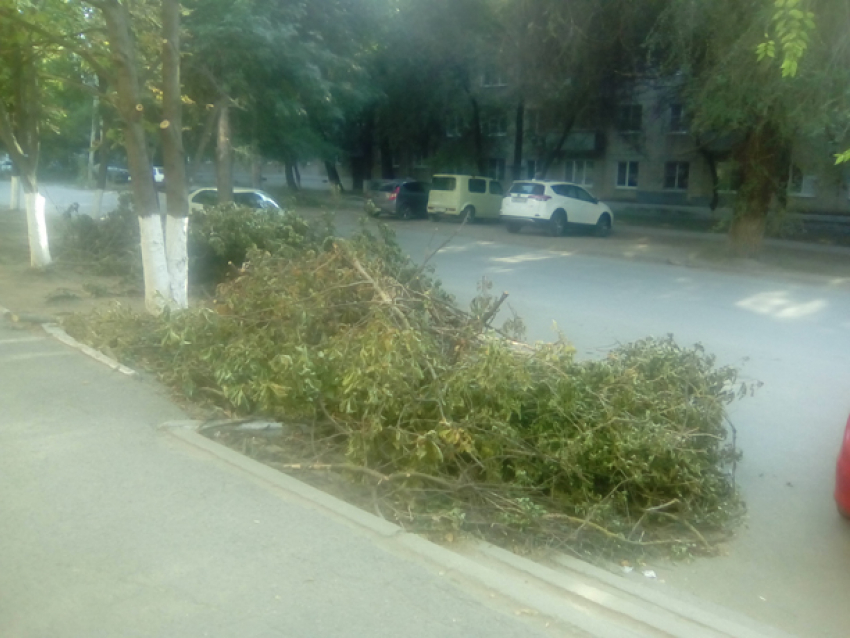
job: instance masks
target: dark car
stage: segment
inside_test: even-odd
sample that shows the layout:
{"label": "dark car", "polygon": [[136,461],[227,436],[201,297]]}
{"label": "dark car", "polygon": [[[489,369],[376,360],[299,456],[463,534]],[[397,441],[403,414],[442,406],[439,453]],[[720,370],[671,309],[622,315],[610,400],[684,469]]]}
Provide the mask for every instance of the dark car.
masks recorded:
{"label": "dark car", "polygon": [[128,183],[131,179],[129,170],[119,166],[107,166],[107,179],[113,183]]}
{"label": "dark car", "polygon": [[427,208],[429,189],[429,183],[413,180],[392,180],[379,183],[374,183],[370,189],[366,203],[367,209],[371,215],[376,217],[382,214],[392,215],[405,219],[427,216]]}

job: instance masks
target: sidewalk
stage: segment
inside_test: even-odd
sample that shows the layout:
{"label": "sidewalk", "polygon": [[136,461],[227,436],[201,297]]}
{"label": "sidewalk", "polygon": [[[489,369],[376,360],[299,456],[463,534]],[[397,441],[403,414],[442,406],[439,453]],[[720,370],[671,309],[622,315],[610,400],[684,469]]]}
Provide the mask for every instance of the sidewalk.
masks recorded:
{"label": "sidewalk", "polygon": [[186,416],[149,382],[122,375],[53,340],[39,330],[21,330],[0,319],[0,387],[3,391],[0,424],[0,505],[0,634],[5,638],[86,638],[219,636],[225,638],[361,636],[382,637],[494,636],[499,638],[554,635],[513,615],[513,610],[497,611],[490,599],[465,592],[422,563],[395,555],[368,531],[355,528],[313,504],[189,446],[156,426]]}
{"label": "sidewalk", "polygon": [[780,634],[699,603],[674,600],[577,561],[548,568],[488,546],[462,546],[450,552],[201,437],[153,380],[110,368],[49,337],[41,328],[0,319],[0,383],[3,415],[0,419],[0,505],[0,635],[6,638],[174,637],[390,637],[437,638],[565,636],[702,638],[776,636]]}

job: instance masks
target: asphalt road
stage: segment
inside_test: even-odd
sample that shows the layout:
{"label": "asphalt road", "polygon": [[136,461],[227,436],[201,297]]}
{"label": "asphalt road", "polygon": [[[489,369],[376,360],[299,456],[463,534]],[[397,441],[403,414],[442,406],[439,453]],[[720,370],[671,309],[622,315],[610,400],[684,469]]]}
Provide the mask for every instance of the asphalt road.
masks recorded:
{"label": "asphalt road", "polygon": [[[681,345],[701,343],[723,363],[739,365],[743,377],[765,383],[753,396],[730,406],[730,413],[744,457],[736,474],[748,505],[748,521],[723,557],[676,565],[653,565],[662,581],[651,585],[694,594],[801,636],[847,637],[850,609],[845,603],[850,589],[850,526],[838,517],[832,499],[834,463],[850,406],[850,291],[844,282],[801,282],[774,276],[748,276],[655,263],[581,255],[540,235],[501,236],[488,226],[465,227],[432,261],[444,286],[464,304],[471,298],[482,275],[494,282],[493,292],[509,291],[509,303],[526,320],[529,340],[552,340],[555,324],[576,347],[580,356],[598,356],[616,343],[672,333]],[[393,222],[401,243],[416,260],[430,254],[458,225]],[[571,238],[564,246],[601,240],[590,237]]]}

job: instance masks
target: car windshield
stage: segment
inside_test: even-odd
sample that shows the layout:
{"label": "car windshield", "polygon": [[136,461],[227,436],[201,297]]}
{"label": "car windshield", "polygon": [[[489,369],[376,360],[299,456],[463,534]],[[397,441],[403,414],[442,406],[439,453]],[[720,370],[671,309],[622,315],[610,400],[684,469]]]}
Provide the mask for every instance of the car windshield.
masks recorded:
{"label": "car windshield", "polygon": [[453,191],[456,187],[456,178],[443,176],[438,176],[433,179],[431,190],[446,191]]}
{"label": "car windshield", "polygon": [[517,182],[512,185],[510,192],[511,194],[524,195],[542,195],[546,187],[542,184],[532,183],[528,182]]}

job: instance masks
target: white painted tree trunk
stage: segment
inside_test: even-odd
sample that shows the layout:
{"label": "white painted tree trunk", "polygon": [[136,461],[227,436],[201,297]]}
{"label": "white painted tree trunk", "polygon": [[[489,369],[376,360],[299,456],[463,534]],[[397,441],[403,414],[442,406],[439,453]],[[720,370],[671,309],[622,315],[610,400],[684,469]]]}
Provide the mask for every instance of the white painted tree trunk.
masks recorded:
{"label": "white painted tree trunk", "polygon": [[94,199],[93,212],[92,217],[95,219],[100,219],[102,212],[102,205],[104,193],[104,189],[96,189]]}
{"label": "white painted tree trunk", "polygon": [[45,268],[51,263],[45,215],[45,198],[37,193],[26,193],[25,197],[28,228],[28,233],[31,261],[31,266],[35,268]]}
{"label": "white painted tree trunk", "polygon": [[178,308],[188,308],[188,266],[187,247],[188,217],[175,217],[168,214],[166,224],[166,254],[169,276],[171,284],[171,294],[174,305]]}
{"label": "white painted tree trunk", "polygon": [[157,210],[155,214],[139,217],[140,234],[145,286],[145,303],[147,311],[153,314],[158,314],[171,303],[171,291],[161,218]]}
{"label": "white painted tree trunk", "polygon": [[10,186],[10,203],[9,205],[11,210],[18,210],[20,205],[20,178],[16,176],[12,176]]}

